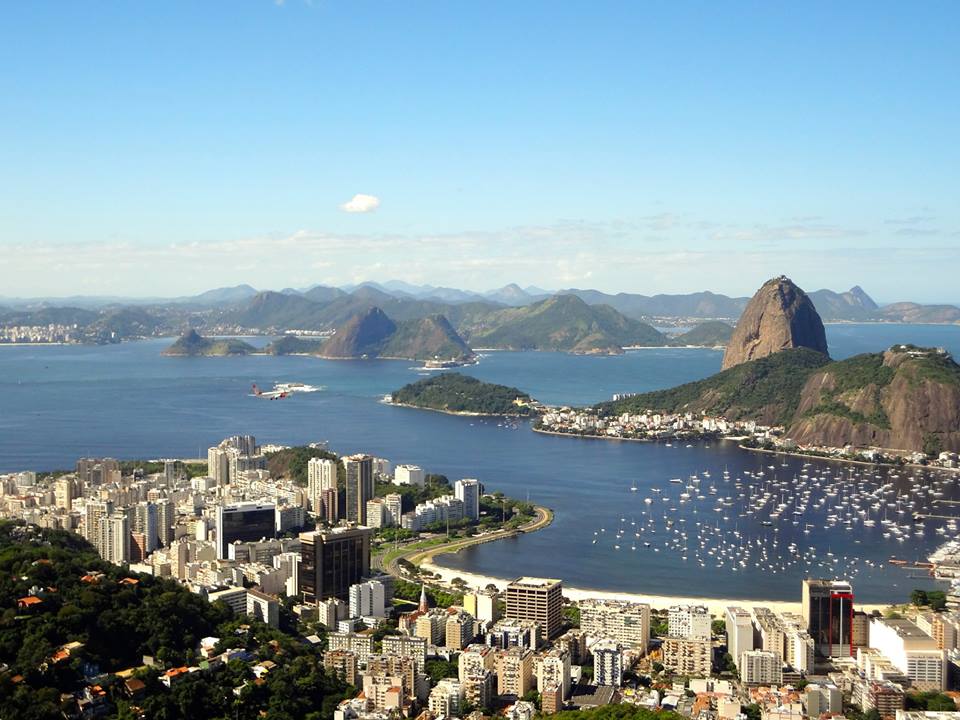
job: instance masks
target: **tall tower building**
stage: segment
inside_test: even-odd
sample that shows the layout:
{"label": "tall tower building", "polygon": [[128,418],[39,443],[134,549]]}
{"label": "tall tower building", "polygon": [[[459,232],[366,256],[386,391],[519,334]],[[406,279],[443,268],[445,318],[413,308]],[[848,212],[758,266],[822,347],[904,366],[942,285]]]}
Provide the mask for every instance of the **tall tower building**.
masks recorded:
{"label": "tall tower building", "polygon": [[482,492],[482,486],[477,479],[461,479],[456,482],[454,487],[455,491],[455,497],[463,502],[464,508],[464,517],[473,520],[479,519],[480,513],[480,507],[479,503]]}
{"label": "tall tower building", "polygon": [[75,497],[74,492],[74,479],[68,476],[64,476],[57,479],[54,485],[55,501],[56,507],[64,510],[68,512],[72,510],[73,501]]}
{"label": "tall tower building", "polygon": [[162,498],[156,501],[155,505],[157,509],[157,534],[159,547],[168,547],[173,540],[174,532],[173,526],[175,521],[175,509],[173,503],[168,498]]}
{"label": "tall tower building", "polygon": [[102,501],[88,500],[85,507],[84,516],[84,530],[85,538],[95,547],[99,554],[104,557],[102,544],[103,538],[102,526],[106,521],[107,517],[113,513],[113,501]]}
{"label": "tall tower building", "polygon": [[367,528],[336,527],[332,529],[301,533],[299,537],[301,542],[300,589],[305,603],[316,604],[330,597],[349,602],[351,586],[360,582],[370,571],[370,553],[371,531]]}
{"label": "tall tower building", "polygon": [[327,458],[311,458],[308,462],[308,495],[311,512],[323,516],[326,520],[324,497],[324,491],[332,490],[336,492],[338,488],[337,475],[337,464],[334,460]]}
{"label": "tall tower building", "polygon": [[101,538],[100,543],[101,547],[100,552],[101,557],[108,562],[121,565],[129,562],[130,554],[130,526],[127,514],[118,512],[110,515],[102,521],[99,528]]}
{"label": "tall tower building", "polygon": [[159,541],[158,526],[158,519],[157,506],[152,503],[146,502],[142,502],[137,504],[134,508],[132,528],[132,533],[138,533],[143,535],[143,552],[150,553],[156,549]]}
{"label": "tall tower building", "polygon": [[728,652],[731,656],[738,670],[740,669],[742,653],[755,649],[753,640],[754,634],[752,618],[750,613],[742,607],[730,606],[725,609],[725,626]]}
{"label": "tall tower building", "polygon": [[345,470],[346,500],[346,509],[345,516],[348,521],[362,525],[366,524],[366,502],[374,497],[374,484],[372,462],[372,456],[358,454],[342,458]]}
{"label": "tall tower building", "polygon": [[807,578],[802,583],[802,614],[807,631],[814,641],[816,653],[824,657],[848,657],[854,655],[853,628],[854,617],[853,604],[854,598],[852,586],[850,582]]}
{"label": "tall tower building", "polygon": [[207,475],[214,480],[217,486],[223,486],[230,482],[229,472],[230,462],[230,457],[227,449],[219,446],[208,448],[208,468]]}

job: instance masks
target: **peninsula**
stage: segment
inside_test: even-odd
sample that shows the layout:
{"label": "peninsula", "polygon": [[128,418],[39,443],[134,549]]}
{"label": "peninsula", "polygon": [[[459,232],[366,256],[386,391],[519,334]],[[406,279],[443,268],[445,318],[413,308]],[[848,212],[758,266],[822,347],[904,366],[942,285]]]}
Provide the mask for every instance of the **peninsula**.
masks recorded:
{"label": "peninsula", "polygon": [[526,393],[513,387],[483,382],[473,377],[457,373],[443,373],[405,386],[391,394],[391,404],[465,415],[504,416],[525,417],[535,414],[538,404]]}

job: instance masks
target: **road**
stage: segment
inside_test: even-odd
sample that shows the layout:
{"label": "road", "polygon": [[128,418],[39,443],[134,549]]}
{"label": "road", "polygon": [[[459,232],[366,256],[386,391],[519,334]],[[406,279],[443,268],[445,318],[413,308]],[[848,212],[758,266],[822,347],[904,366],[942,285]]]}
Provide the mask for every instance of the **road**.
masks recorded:
{"label": "road", "polygon": [[438,555],[458,551],[473,545],[491,542],[516,536],[517,534],[537,531],[549,525],[553,519],[553,512],[547,508],[535,506],[536,517],[529,522],[515,529],[501,529],[479,536],[474,536],[454,539],[448,542],[427,547],[414,547],[393,557],[383,564],[383,559],[389,552],[374,558],[372,562],[373,566],[397,577],[402,577],[399,564],[401,560],[406,560],[418,566]]}

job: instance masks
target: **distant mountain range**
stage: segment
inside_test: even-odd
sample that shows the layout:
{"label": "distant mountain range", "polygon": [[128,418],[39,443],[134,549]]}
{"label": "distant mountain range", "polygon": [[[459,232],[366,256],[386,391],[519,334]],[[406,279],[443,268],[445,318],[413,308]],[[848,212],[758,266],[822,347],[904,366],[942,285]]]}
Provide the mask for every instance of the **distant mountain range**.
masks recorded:
{"label": "distant mountain range", "polygon": [[[81,298],[34,300],[14,299],[0,300],[0,327],[19,325],[69,325],[80,329],[84,341],[111,342],[133,337],[175,335],[192,327],[209,334],[281,334],[286,332],[332,330],[375,307],[396,323],[436,316],[443,316],[466,343],[480,347],[553,349],[580,352],[610,352],[628,345],[723,344],[729,336],[723,325],[712,324],[680,342],[659,334],[651,325],[691,326],[722,321],[729,325],[737,321],[749,299],[707,292],[671,295],[611,294],[589,289],[566,289],[554,292],[512,284],[484,293],[392,281],[337,288],[324,286],[261,292],[248,285],[219,288],[198,295],[167,299]],[[820,290],[807,294],[825,322],[865,322],[960,323],[960,308],[950,305],[924,305],[907,302],[879,306],[859,285],[845,292]]]}

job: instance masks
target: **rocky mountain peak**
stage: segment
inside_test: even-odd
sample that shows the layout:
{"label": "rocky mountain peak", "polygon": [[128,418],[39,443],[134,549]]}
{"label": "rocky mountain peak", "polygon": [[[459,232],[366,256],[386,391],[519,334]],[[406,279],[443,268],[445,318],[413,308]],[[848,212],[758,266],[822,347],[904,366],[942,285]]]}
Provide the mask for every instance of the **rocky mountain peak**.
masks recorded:
{"label": "rocky mountain peak", "polygon": [[804,347],[826,354],[828,350],[823,323],[812,302],[806,293],[785,276],[780,276],[766,282],[749,301],[735,328],[724,355],[722,368],[727,369],[744,362],[761,358],[786,349]]}

